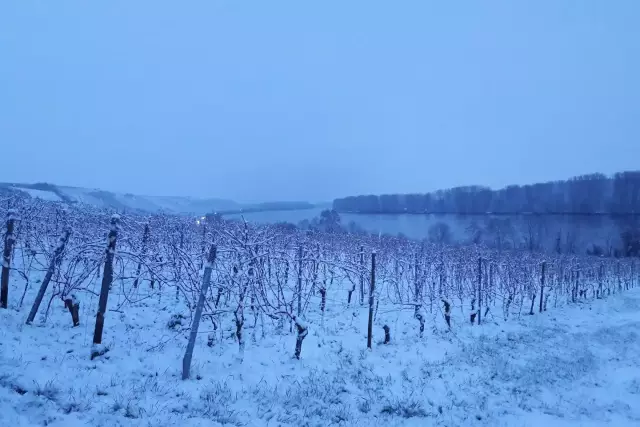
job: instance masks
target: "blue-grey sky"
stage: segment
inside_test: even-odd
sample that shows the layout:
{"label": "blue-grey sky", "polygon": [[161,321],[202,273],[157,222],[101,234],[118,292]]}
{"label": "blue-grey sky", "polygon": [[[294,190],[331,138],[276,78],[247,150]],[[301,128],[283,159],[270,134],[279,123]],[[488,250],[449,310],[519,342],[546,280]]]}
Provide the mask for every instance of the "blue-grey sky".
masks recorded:
{"label": "blue-grey sky", "polygon": [[185,195],[223,197],[243,201],[298,199],[325,200],[344,195],[368,193],[420,192],[466,184],[498,186],[562,178],[582,173],[640,168],[640,0],[367,1],[87,1],[5,0],[0,5],[0,181],[47,182],[153,195]]}

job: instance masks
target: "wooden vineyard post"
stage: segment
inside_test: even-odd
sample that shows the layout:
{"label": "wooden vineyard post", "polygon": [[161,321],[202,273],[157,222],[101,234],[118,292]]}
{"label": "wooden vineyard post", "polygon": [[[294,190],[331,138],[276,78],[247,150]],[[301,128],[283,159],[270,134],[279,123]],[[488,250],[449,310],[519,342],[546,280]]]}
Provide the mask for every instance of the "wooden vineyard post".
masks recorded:
{"label": "wooden vineyard post", "polygon": [[367,346],[370,350],[372,347],[373,322],[374,308],[374,302],[375,280],[376,258],[376,253],[373,251],[371,259],[371,281],[370,285],[369,306],[368,328],[367,341]]}
{"label": "wooden vineyard post", "polygon": [[547,262],[543,262],[542,265],[541,274],[540,297],[539,312],[542,313],[543,311],[544,291],[545,283],[546,263]]}
{"label": "wooden vineyard post", "polygon": [[203,281],[191,328],[188,344],[183,360],[183,366],[182,379],[185,380],[190,377],[190,370],[194,347],[198,332],[199,325],[202,315],[203,308],[210,283],[213,265],[216,258],[217,250],[215,245],[211,245],[203,277]]}
{"label": "wooden vineyard post", "polygon": [[303,251],[301,244],[298,249],[298,261],[297,294],[297,316],[300,317],[302,310],[302,283],[303,277],[302,279]]}
{"label": "wooden vineyard post", "polygon": [[364,305],[364,248],[362,245],[360,248],[360,255],[359,253],[360,261],[360,271],[359,275],[360,293],[360,305]]}
{"label": "wooden vineyard post", "polygon": [[9,276],[10,270],[11,256],[15,239],[14,229],[17,216],[16,210],[9,209],[7,213],[6,228],[6,232],[4,242],[4,247],[2,259],[2,265],[0,281],[0,307],[6,309],[8,305]]}
{"label": "wooden vineyard post", "polygon": [[478,320],[478,325],[482,324],[481,323],[482,307],[482,266],[483,268],[482,258],[480,257],[478,261],[478,316],[477,314]]}
{"label": "wooden vineyard post", "polygon": [[142,258],[146,256],[147,247],[147,243],[149,239],[150,229],[148,223],[145,223],[142,241],[141,259],[138,262],[135,278],[133,285],[134,288],[137,288],[138,286],[140,276],[142,267]]}
{"label": "wooden vineyard post", "polygon": [[119,228],[120,216],[114,213],[110,220],[111,228],[108,235],[105,262],[99,299],[93,342],[93,347],[91,353],[91,360],[105,353],[105,349],[101,348],[104,323],[104,318],[107,308],[108,297],[113,278],[113,265]]}
{"label": "wooden vineyard post", "polygon": [[30,325],[34,320],[40,305],[55,271],[55,267],[60,263],[65,246],[69,239],[70,235],[70,230],[67,228],[60,237],[56,248],[52,257],[46,274],[42,282],[39,290],[26,321],[26,325]]}

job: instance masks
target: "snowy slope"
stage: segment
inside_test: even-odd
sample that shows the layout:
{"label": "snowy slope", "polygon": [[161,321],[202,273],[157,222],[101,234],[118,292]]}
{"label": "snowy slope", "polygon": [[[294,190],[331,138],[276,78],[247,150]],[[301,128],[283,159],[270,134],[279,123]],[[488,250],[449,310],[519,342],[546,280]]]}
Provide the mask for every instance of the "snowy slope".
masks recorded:
{"label": "snowy slope", "polygon": [[[252,334],[262,334],[259,328],[247,331],[247,346],[242,364],[239,360],[231,322],[216,332],[216,344],[211,348],[206,345],[210,324],[202,323],[194,357],[193,380],[179,380],[186,333],[166,328],[171,315],[180,310],[170,292],[107,314],[104,342],[111,348],[106,356],[91,362],[89,355],[97,297],[87,297],[81,304],[81,327],[72,328],[69,314],[57,300],[45,325],[24,326],[27,308],[0,310],[0,425],[16,427],[43,425],[59,427],[94,426],[324,426],[333,425],[356,426],[610,426],[640,426],[640,288],[606,298],[552,309],[547,312],[505,322],[496,318],[482,326],[471,327],[455,309],[452,333],[446,330],[440,313],[429,314],[425,338],[416,337],[416,320],[408,313],[381,309],[375,331],[378,342],[381,338],[381,322],[391,325],[392,341],[388,346],[377,342],[372,351],[365,350],[366,308],[346,309],[342,302],[329,301],[324,327],[313,317],[300,362],[291,358],[296,337],[292,334],[266,336],[253,342]],[[113,288],[108,307],[115,309],[125,298]],[[12,278],[11,295],[19,294],[23,286],[17,276]],[[32,290],[24,301],[33,301]]]}
{"label": "snowy slope", "polygon": [[92,194],[95,190],[88,189],[75,187],[57,187],[70,201],[77,203],[84,204],[102,208],[110,206],[99,197]]}
{"label": "snowy slope", "polygon": [[10,187],[10,189],[16,191],[23,192],[27,194],[33,198],[37,198],[48,201],[53,201],[58,202],[63,200],[57,194],[51,191],[41,190],[29,188],[18,187]]}
{"label": "snowy slope", "polygon": [[218,210],[237,209],[238,205],[234,202],[221,199],[203,199],[187,197],[157,196],[147,196],[117,193],[73,187],[58,187],[62,193],[77,202],[99,207],[109,207],[119,209],[139,210],[149,212],[164,212],[178,214],[184,213],[203,214]]}
{"label": "snowy slope", "polygon": [[174,214],[204,214],[216,211],[230,211],[240,209],[240,205],[230,200],[211,198],[204,198],[161,196],[149,196],[117,193],[99,190],[78,187],[58,186],[51,184],[0,184],[0,186],[11,191],[19,191],[32,197],[50,201],[62,201],[75,204],[83,204],[101,208],[106,208],[131,211],[141,211],[151,213],[164,212]]}

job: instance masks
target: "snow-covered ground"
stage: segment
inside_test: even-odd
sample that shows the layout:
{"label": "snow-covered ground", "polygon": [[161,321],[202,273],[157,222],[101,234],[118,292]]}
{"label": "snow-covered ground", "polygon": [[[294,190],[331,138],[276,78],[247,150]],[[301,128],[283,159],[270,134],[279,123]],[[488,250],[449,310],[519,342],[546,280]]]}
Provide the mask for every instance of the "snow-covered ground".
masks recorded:
{"label": "snow-covered ground", "polygon": [[[56,300],[46,324],[23,325],[29,308],[0,310],[0,426],[215,426],[224,425],[267,426],[459,426],[640,426],[640,288],[601,299],[572,305],[506,322],[490,317],[482,327],[469,325],[454,308],[453,331],[447,331],[440,313],[429,315],[424,338],[419,338],[413,313],[379,307],[373,351],[366,350],[366,308],[349,309],[338,303],[329,304],[324,326],[314,318],[299,361],[292,358],[295,334],[262,336],[262,328],[246,329],[247,345],[242,363],[239,359],[231,322],[218,329],[214,346],[206,346],[211,324],[203,320],[195,352],[191,380],[180,380],[181,364],[187,334],[166,326],[172,315],[179,310],[168,290],[159,302],[157,296],[107,313],[104,341],[111,351],[92,362],[89,357],[97,297],[81,301],[81,325],[73,329],[69,312]],[[383,322],[391,327],[392,343],[381,344]],[[114,287],[108,306],[115,310],[123,300]],[[20,286],[10,289],[15,300]],[[29,303],[34,299],[31,290],[24,302]]]}

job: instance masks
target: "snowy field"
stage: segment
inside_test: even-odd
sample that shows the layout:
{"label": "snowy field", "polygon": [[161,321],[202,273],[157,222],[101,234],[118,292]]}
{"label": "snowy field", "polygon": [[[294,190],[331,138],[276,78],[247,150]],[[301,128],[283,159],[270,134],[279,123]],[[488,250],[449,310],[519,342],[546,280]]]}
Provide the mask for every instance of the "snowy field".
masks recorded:
{"label": "snowy field", "polygon": [[[305,232],[296,229],[216,219],[196,222],[190,217],[170,216],[113,215],[107,211],[26,199],[4,215],[15,227],[7,239],[9,275],[8,309],[0,309],[0,426],[260,426],[551,426],[640,425],[640,342],[640,293],[636,260],[520,251],[496,251],[478,246],[449,246],[364,234]],[[113,279],[103,283],[109,295],[101,346],[109,350],[92,361],[91,352],[99,296],[108,265],[113,267]],[[183,359],[197,302],[203,300],[204,314],[198,330],[190,379],[182,380]],[[33,324],[24,325],[46,272],[51,281]],[[72,317],[62,301],[79,302],[79,325],[73,328]],[[367,334],[370,312],[372,316],[373,346],[367,350]],[[304,337],[300,359],[293,357],[297,338]],[[210,287],[202,293],[204,270],[211,272]],[[385,326],[391,333],[390,343],[384,344]]]}
{"label": "snowy field", "polygon": [[[208,323],[202,323],[195,353],[191,381],[179,379],[187,334],[166,325],[176,311],[170,293],[107,314],[104,342],[111,348],[106,355],[91,362],[89,355],[97,297],[81,302],[81,326],[72,328],[69,312],[56,300],[46,324],[24,325],[28,307],[0,311],[0,426],[272,426],[459,426],[640,426],[640,288],[601,298],[503,322],[490,316],[482,326],[472,326],[454,311],[453,328],[448,331],[440,314],[428,315],[424,337],[417,338],[415,320],[407,311],[385,313],[382,307],[374,332],[376,341],[371,352],[366,349],[366,308],[343,310],[329,304],[324,326],[312,321],[300,361],[292,358],[295,334],[269,335],[254,342],[251,336],[261,331],[248,330],[244,361],[240,362],[230,323],[217,332],[223,337],[207,347]],[[391,344],[382,344],[381,320],[392,327]],[[112,291],[109,308],[116,308],[122,296]],[[13,280],[12,295],[20,294],[19,280]]]}

